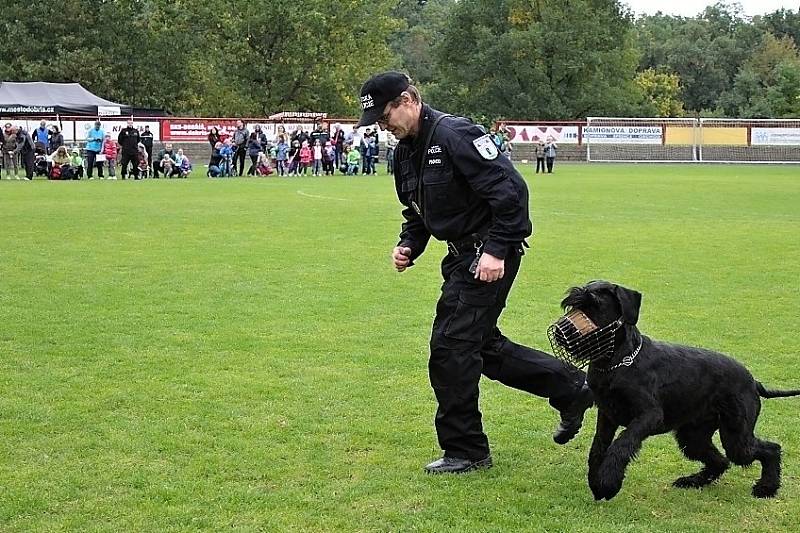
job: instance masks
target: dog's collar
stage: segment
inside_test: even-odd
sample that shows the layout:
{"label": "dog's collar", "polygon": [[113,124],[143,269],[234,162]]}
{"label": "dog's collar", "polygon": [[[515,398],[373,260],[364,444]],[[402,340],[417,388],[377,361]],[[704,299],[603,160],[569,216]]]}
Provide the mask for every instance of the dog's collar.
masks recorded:
{"label": "dog's collar", "polygon": [[640,337],[639,345],[631,354],[624,357],[621,362],[617,364],[606,369],[600,369],[604,372],[609,372],[623,366],[630,367],[633,363],[635,359],[638,355],[643,345],[643,339],[644,338]]}

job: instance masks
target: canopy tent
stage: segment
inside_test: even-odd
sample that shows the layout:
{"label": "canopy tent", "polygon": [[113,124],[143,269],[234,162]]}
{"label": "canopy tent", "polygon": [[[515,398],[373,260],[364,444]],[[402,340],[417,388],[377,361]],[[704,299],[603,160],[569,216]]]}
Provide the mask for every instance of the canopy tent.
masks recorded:
{"label": "canopy tent", "polygon": [[20,82],[0,82],[0,116],[36,115],[51,114],[105,116],[129,115],[135,111],[132,107],[109,101],[92,94],[78,83]]}

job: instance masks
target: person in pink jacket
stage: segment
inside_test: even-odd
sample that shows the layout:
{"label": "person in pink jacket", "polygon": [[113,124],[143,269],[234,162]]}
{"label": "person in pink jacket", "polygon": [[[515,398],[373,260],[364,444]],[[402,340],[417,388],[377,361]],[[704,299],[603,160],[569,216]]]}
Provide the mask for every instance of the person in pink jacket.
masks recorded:
{"label": "person in pink jacket", "polygon": [[311,164],[313,158],[312,151],[308,144],[308,141],[303,141],[302,144],[299,155],[300,157],[300,171],[303,175],[307,175],[307,170]]}
{"label": "person in pink jacket", "polygon": [[102,154],[105,155],[108,167],[109,177],[108,179],[117,180],[115,170],[118,151],[118,146],[116,141],[112,139],[110,135],[105,135],[105,136],[101,151]]}

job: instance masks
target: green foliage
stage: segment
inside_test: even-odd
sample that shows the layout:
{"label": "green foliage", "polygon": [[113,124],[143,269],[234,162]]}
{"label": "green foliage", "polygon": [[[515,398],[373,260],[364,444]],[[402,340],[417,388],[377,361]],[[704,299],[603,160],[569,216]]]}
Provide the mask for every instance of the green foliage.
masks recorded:
{"label": "green foliage", "polygon": [[[0,31],[4,36],[6,54],[0,64],[0,80],[79,82],[103,97],[140,107],[162,108],[177,114],[260,116],[279,111],[323,111],[333,115],[356,116],[359,112],[357,93],[364,80],[380,70],[397,69],[410,73],[427,101],[444,109],[490,122],[499,118],[546,119],[578,119],[590,115],[641,115],[713,112],[733,116],[797,116],[792,84],[797,70],[790,53],[778,62],[763,47],[768,35],[787,49],[800,38],[800,11],[782,10],[750,20],[736,3],[720,2],[704,9],[697,17],[647,16],[634,21],[621,0],[430,0],[422,5],[416,0],[348,0],[310,4],[293,0],[33,0],[5,3],[0,11]],[[657,78],[647,70],[680,79],[680,93],[675,93],[668,78]]]}
{"label": "green foliage", "polygon": [[637,74],[635,80],[647,100],[653,107],[653,116],[662,117],[680,117],[685,116],[681,96],[680,80],[678,74],[660,73],[652,69],[647,69]]}
{"label": "green foliage", "polygon": [[771,34],[765,34],[762,42],[736,75],[733,88],[720,97],[719,105],[727,115],[748,118],[771,118],[778,117],[791,118],[800,116],[800,56],[793,40],[788,36],[778,39]]}
{"label": "green foliage", "polygon": [[509,0],[477,1],[460,1],[453,10],[450,23],[444,31],[439,49],[440,82],[431,92],[430,99],[446,108],[468,115],[484,114],[494,118],[564,119],[584,117],[588,114],[629,114],[636,90],[632,82],[637,58],[632,47],[632,23],[617,1],[596,1],[582,0],[566,3],[549,0]]}

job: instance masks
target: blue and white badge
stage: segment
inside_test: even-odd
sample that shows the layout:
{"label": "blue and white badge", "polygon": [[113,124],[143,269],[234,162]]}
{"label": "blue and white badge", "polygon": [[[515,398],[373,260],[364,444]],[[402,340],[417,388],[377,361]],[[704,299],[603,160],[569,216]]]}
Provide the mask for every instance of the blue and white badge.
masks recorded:
{"label": "blue and white badge", "polygon": [[488,134],[471,141],[480,155],[486,160],[492,160],[496,159],[499,153],[495,144]]}

